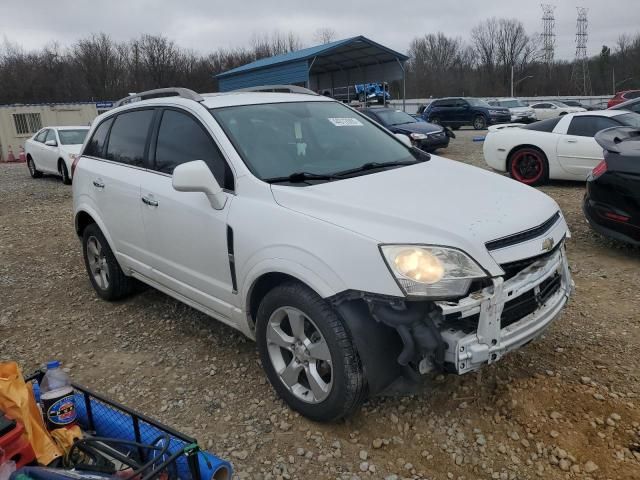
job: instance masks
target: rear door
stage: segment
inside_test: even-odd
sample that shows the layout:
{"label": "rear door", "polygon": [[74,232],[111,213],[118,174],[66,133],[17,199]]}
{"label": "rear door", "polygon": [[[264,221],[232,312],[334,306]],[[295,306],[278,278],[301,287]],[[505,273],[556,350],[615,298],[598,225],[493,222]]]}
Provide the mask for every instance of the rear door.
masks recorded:
{"label": "rear door", "polygon": [[96,129],[85,150],[84,155],[96,160],[91,167],[90,185],[97,208],[112,241],[112,247],[122,267],[148,275],[149,271],[146,253],[146,238],[142,220],[140,186],[143,178],[147,174],[145,160],[148,150],[148,141],[155,113],[154,109],[141,109],[127,110],[102,122]]}
{"label": "rear door", "polygon": [[[145,176],[141,190],[141,205],[153,280],[184,296],[216,312],[219,317],[229,318],[234,290],[229,261],[227,218],[233,195],[234,181],[231,171],[213,137],[200,119],[191,113],[181,109],[167,108],[162,113],[153,139],[150,153],[151,165],[154,173]],[[220,210],[213,209],[204,193],[194,192],[177,192],[172,185],[172,172],[177,165],[194,160],[203,160],[208,165],[218,182],[224,188],[228,198],[224,208]]]}
{"label": "rear door", "polygon": [[38,134],[33,137],[32,140],[27,143],[26,153],[30,154],[35,163],[38,170],[44,170],[44,163],[43,159],[44,153],[44,143],[45,139],[48,135],[49,129],[46,128],[41,130]]}
{"label": "rear door", "polygon": [[557,152],[558,160],[562,168],[569,173],[577,175],[586,179],[589,173],[603,158],[603,152],[602,147],[598,145],[594,138],[595,134],[599,131],[608,128],[621,125],[609,117],[597,116],[581,116],[574,116],[571,120],[566,135],[562,136],[557,145]]}
{"label": "rear door", "polygon": [[466,100],[462,99],[455,99],[453,109],[453,119],[457,125],[464,125],[468,124],[472,122],[472,111],[470,105]]}

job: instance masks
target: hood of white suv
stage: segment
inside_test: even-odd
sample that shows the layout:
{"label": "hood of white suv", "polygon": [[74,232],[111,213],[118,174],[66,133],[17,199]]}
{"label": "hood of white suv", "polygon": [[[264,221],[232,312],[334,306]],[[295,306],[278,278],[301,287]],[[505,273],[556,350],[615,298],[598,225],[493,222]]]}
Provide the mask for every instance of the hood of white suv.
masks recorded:
{"label": "hood of white suv", "polygon": [[[498,274],[497,265],[484,246],[486,242],[530,229],[543,223],[559,210],[557,204],[548,196],[532,188],[497,174],[433,155],[428,162],[305,187],[271,185],[275,201],[282,206],[350,230],[373,239],[380,243],[408,243],[452,246],[464,250],[475,258],[485,269]],[[541,253],[536,250],[530,256]]]}

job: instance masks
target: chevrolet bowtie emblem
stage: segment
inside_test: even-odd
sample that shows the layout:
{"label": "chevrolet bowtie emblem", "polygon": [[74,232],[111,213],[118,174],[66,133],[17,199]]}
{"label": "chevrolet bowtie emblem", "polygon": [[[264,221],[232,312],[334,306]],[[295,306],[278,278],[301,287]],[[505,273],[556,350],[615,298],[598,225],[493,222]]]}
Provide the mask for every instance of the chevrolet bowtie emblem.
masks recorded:
{"label": "chevrolet bowtie emblem", "polygon": [[555,242],[553,238],[549,237],[544,240],[542,244],[542,250],[547,252],[552,250],[554,246]]}

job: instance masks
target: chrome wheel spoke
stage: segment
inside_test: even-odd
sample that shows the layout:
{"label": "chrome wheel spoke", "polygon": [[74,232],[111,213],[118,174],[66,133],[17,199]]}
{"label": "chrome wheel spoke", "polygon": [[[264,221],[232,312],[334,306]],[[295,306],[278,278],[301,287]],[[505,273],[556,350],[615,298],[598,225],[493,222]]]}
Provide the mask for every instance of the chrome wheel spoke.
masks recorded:
{"label": "chrome wheel spoke", "polygon": [[266,333],[268,343],[290,350],[293,343],[294,343],[295,339],[284,332],[278,325],[273,322],[269,322]]}
{"label": "chrome wheel spoke", "polygon": [[303,314],[299,310],[291,309],[286,309],[287,318],[288,318],[292,333],[295,338],[299,340],[303,340],[306,339],[306,336],[304,328],[304,322],[305,318]]}
{"label": "chrome wheel spoke", "polygon": [[100,271],[101,287],[102,288],[106,288],[106,287],[108,284],[108,278],[107,273],[104,269]]}
{"label": "chrome wheel spoke", "polygon": [[305,371],[309,386],[314,396],[316,401],[321,401],[325,399],[328,395],[330,391],[330,385],[325,382],[320,375],[314,362],[305,367]]}
{"label": "chrome wheel spoke", "polygon": [[98,248],[94,239],[90,239],[88,243],[87,248],[89,254],[94,257],[99,257],[100,255]]}
{"label": "chrome wheel spoke", "polygon": [[299,375],[303,368],[302,364],[298,363],[296,359],[293,359],[279,374],[283,382],[290,388],[298,384]]}
{"label": "chrome wheel spoke", "polygon": [[321,360],[331,363],[331,357],[328,345],[323,338],[315,343],[308,344],[307,348],[309,352],[309,356],[314,359]]}

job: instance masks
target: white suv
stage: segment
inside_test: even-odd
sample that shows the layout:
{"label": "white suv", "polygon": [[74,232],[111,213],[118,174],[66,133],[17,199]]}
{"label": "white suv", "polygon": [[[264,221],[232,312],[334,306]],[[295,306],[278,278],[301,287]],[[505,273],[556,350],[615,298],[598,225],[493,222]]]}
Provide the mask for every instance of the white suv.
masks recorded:
{"label": "white suv", "polygon": [[272,385],[290,406],[314,420],[333,420],[352,413],[368,395],[411,390],[418,384],[421,374],[434,370],[463,374],[490,363],[539,336],[562,310],[573,288],[563,245],[569,231],[557,204],[541,192],[496,174],[422,152],[356,111],[332,99],[314,94],[243,91],[203,96],[186,89],[166,89],[140,94],[95,120],[75,167],[73,187],[76,231],[81,238],[88,277],[99,296],[112,301],[130,293],[135,278],[255,338],[263,366]]}

